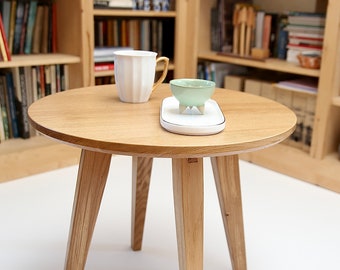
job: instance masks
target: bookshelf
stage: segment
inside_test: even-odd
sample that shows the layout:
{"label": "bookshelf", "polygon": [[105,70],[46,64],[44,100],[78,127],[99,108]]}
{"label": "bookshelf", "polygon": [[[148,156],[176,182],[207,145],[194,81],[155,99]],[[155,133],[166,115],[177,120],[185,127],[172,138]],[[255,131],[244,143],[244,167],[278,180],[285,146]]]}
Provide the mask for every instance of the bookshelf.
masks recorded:
{"label": "bookshelf", "polygon": [[[172,19],[174,25],[177,15],[176,10],[162,11],[157,11],[149,10],[151,11],[137,10],[127,10],[111,9],[107,9],[93,8],[93,24],[97,20],[107,21],[112,20],[123,20],[130,21],[135,20],[139,21],[146,20],[151,20],[159,22],[165,19]],[[97,78],[101,77],[114,76],[113,71],[94,71],[94,77]],[[170,64],[168,70],[173,71],[175,70],[174,57],[170,57]],[[163,31],[162,36],[163,34],[162,40],[166,40],[168,34]],[[168,42],[174,42],[174,36],[170,37],[169,35]],[[135,49],[137,48],[131,42],[127,45]],[[134,26],[139,28],[142,26],[134,24]],[[96,29],[94,29],[94,34],[96,37]],[[150,48],[145,50],[155,50],[150,47]],[[136,49],[143,49],[145,48],[140,47]],[[168,56],[165,52],[163,56]],[[125,30],[120,29],[122,33]],[[154,35],[151,31],[150,35]],[[120,44],[117,46],[125,46]],[[161,56],[162,52],[158,55]],[[132,31],[131,29],[126,31]],[[144,30],[138,30],[139,32]],[[133,31],[137,32],[136,30]],[[136,43],[142,43],[141,42]]]}
{"label": "bookshelf", "polygon": [[[55,0],[57,13],[57,53],[38,54],[12,55],[12,60],[9,62],[0,62],[0,71],[17,67],[46,65],[67,64],[69,68],[69,77],[72,78],[69,82],[69,88],[73,88],[91,85],[92,81],[90,77],[91,74],[86,55],[89,55],[91,45],[87,39],[91,29],[86,23],[86,18],[82,10],[89,10],[89,1],[81,1]],[[63,146],[42,136],[32,136],[30,139],[24,139],[18,138],[1,141],[0,146],[0,172],[1,170],[0,182],[60,168],[78,163],[79,150],[75,148],[67,146]]]}
{"label": "bookshelf", "polygon": [[[278,59],[268,59],[264,61],[259,61],[235,57],[221,56],[210,50],[210,9],[217,1],[201,1],[198,13],[200,31],[197,37],[198,50],[187,56],[188,61],[194,57],[197,64],[200,60],[228,63],[259,69],[277,71],[292,74],[319,78],[317,99],[311,149],[307,153],[288,145],[282,144],[253,153],[242,155],[243,159],[311,183],[340,193],[340,180],[339,176],[340,166],[337,151],[340,140],[340,79],[339,75],[340,69],[340,52],[339,48],[340,24],[340,2],[336,0],[325,1],[317,0],[315,1],[296,1],[290,5],[296,5],[291,9],[306,11],[326,11],[326,24],[325,28],[323,56],[320,70],[307,69]],[[272,1],[262,0],[255,0],[254,3],[269,9],[272,13],[287,10],[289,4],[285,1],[279,0]],[[197,69],[193,68],[185,75],[195,77]]]}

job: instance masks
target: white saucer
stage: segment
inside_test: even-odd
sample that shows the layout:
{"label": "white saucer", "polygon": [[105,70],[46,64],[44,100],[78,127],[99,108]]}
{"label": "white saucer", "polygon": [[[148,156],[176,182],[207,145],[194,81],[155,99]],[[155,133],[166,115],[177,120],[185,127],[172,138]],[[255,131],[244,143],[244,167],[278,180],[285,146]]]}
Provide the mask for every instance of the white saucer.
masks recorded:
{"label": "white saucer", "polygon": [[197,108],[193,107],[192,109],[188,108],[181,114],[179,112],[179,103],[176,98],[172,96],[172,97],[165,98],[162,102],[160,113],[160,122],[162,127],[171,132],[180,134],[189,135],[209,135],[218,133],[222,131],[225,127],[225,118],[216,101],[209,99],[205,104],[204,114],[201,114]]}

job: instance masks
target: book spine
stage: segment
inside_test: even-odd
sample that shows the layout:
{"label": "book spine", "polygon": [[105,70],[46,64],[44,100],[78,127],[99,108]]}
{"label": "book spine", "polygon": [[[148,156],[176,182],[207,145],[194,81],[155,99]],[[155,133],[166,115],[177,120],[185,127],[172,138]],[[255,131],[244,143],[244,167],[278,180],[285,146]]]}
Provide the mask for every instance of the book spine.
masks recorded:
{"label": "book spine", "polygon": [[7,41],[9,40],[9,35],[10,23],[11,5],[11,1],[7,0],[6,0],[2,2],[4,3],[3,4],[1,12],[3,21],[4,29]]}
{"label": "book spine", "polygon": [[29,2],[26,2],[24,6],[24,10],[22,22],[21,29],[19,45],[19,53],[22,54],[24,53],[25,42],[26,36],[26,32],[28,20],[29,10],[29,6],[30,6]]}
{"label": "book spine", "polygon": [[19,133],[17,119],[16,113],[15,98],[15,91],[14,86],[12,73],[10,72],[6,72],[5,74],[6,76],[7,94],[9,109],[10,113],[10,117],[12,136],[13,138],[17,138],[19,137]]}
{"label": "book spine", "polygon": [[19,113],[20,119],[18,119],[19,127],[20,138],[21,137],[25,139],[30,137],[30,127],[28,117],[27,108],[28,110],[27,97],[27,88],[26,83],[25,72],[24,67],[19,67],[20,88],[21,90],[21,108],[16,108]]}
{"label": "book spine", "polygon": [[9,45],[10,53],[13,53],[14,34],[15,30],[16,14],[17,1],[12,1],[11,4],[10,24],[9,29],[9,36],[8,41]]}
{"label": "book spine", "polygon": [[45,95],[48,96],[46,95],[50,95],[52,94],[51,85],[51,70],[50,65],[45,65],[44,68],[44,75],[45,81],[44,79],[45,85]]}
{"label": "book spine", "polygon": [[24,12],[25,6],[24,8],[24,3],[23,1],[19,1],[18,0],[17,5],[15,20],[14,36],[13,45],[13,54],[18,54],[20,51],[20,45],[21,33],[23,22]]}
{"label": "book spine", "polygon": [[10,61],[11,59],[11,54],[9,48],[7,39],[5,31],[1,14],[0,15],[0,30],[1,34],[0,41],[2,44],[0,44],[1,45],[1,49],[4,61],[5,60]]}
{"label": "book spine", "polygon": [[95,64],[95,71],[105,71],[114,70],[114,64],[112,63],[103,63],[101,64]]}
{"label": "book spine", "polygon": [[256,14],[255,34],[255,47],[258,48],[262,48],[263,35],[264,21],[265,12],[263,11],[258,11]]}
{"label": "book spine", "polygon": [[30,54],[32,51],[33,31],[36,17],[37,5],[37,1],[31,1],[29,10],[26,35],[25,40],[25,44],[24,53],[26,54]]}
{"label": "book spine", "polygon": [[270,41],[271,26],[272,16],[268,14],[264,16],[263,28],[262,43],[262,49],[269,49]]}
{"label": "book spine", "polygon": [[4,134],[4,138],[5,140],[10,138],[9,121],[7,112],[6,97],[6,92],[5,94],[6,89],[5,84],[6,84],[6,80],[4,76],[2,75],[0,75],[0,95],[1,113],[1,120],[3,123]]}

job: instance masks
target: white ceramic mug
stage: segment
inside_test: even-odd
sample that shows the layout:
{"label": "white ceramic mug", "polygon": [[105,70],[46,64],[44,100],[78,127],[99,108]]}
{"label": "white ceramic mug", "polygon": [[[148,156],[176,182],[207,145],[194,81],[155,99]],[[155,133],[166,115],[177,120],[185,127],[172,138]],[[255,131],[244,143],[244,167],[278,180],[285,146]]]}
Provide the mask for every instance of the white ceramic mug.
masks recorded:
{"label": "white ceramic mug", "polygon": [[[163,82],[167,74],[169,61],[168,57],[162,57],[156,58],[157,53],[149,51],[133,50],[123,50],[114,52],[114,62],[115,82],[120,100],[124,102],[135,103],[142,103],[148,101],[152,92]],[[154,84],[157,63],[162,61],[164,62],[163,71],[161,77]]]}

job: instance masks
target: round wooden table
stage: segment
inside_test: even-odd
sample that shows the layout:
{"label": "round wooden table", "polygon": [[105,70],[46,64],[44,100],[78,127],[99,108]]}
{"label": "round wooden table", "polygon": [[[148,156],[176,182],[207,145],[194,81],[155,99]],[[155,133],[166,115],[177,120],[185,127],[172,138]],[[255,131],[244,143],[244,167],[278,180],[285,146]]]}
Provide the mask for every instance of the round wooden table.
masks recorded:
{"label": "round wooden table", "polygon": [[172,171],[179,264],[181,270],[203,270],[203,157],[210,157],[222,213],[233,269],[246,269],[246,259],[238,159],[239,153],[261,149],[281,142],[293,132],[296,122],[296,116],[291,110],[276,102],[254,95],[222,89],[217,89],[212,97],[219,105],[226,118],[226,127],[222,132],[213,135],[197,136],[182,135],[171,133],[162,128],[160,124],[160,108],[162,100],[171,95],[169,84],[162,84],[152,95],[148,103],[134,104],[120,102],[114,85],[108,85],[74,89],[42,98],[31,105],[28,112],[31,123],[36,129],[47,136],[64,143],[82,148],[71,223],[65,268],[71,270],[84,269],[88,252],[108,173],[112,154],[128,155],[133,157],[133,175],[132,229],[131,244],[133,251],[141,249],[152,163],[154,157],[172,158]]}

